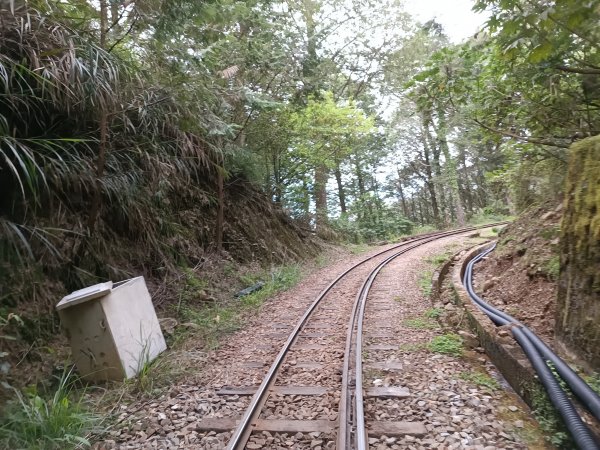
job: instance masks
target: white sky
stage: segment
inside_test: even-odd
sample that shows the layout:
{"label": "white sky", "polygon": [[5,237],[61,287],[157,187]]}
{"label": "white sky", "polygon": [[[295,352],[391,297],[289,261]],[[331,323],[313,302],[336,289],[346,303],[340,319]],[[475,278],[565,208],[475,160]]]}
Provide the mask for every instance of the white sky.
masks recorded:
{"label": "white sky", "polygon": [[471,10],[474,4],[474,0],[404,0],[405,10],[421,23],[435,18],[437,22],[442,24],[447,35],[453,42],[458,43],[474,34],[484,23],[487,19],[487,14],[476,13]]}

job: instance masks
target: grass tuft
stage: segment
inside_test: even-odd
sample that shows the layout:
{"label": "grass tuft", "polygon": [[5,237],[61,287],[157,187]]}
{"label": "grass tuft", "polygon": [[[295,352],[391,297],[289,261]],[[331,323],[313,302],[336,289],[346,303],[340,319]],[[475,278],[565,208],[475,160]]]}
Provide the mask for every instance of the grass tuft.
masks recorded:
{"label": "grass tuft", "polygon": [[480,372],[470,372],[464,371],[458,376],[462,379],[470,382],[476,385],[481,387],[486,388],[491,391],[495,391],[500,389],[499,383],[493,378],[487,374]]}
{"label": "grass tuft", "polygon": [[433,275],[433,271],[429,270],[425,270],[427,271],[422,272],[419,278],[418,283],[423,295],[428,298],[432,295],[432,289],[431,280]]}
{"label": "grass tuft", "polygon": [[451,255],[448,253],[441,253],[443,254],[438,254],[430,257],[426,259],[426,261],[436,266],[438,266],[442,264],[447,261],[450,257]]}
{"label": "grass tuft", "polygon": [[559,276],[560,270],[560,258],[557,254],[547,261],[544,267],[547,274],[549,278],[553,281],[557,281]]}
{"label": "grass tuft", "polygon": [[404,320],[403,325],[409,328],[418,329],[435,329],[439,327],[438,323],[431,320],[423,318],[418,317]]}
{"label": "grass tuft", "polygon": [[433,338],[428,345],[428,349],[433,352],[438,353],[454,356],[461,356],[463,351],[463,343],[461,337],[455,334],[444,334]]}
{"label": "grass tuft", "polygon": [[424,315],[428,318],[437,320],[438,319],[442,316],[444,310],[441,308],[431,308],[426,311]]}
{"label": "grass tuft", "polygon": [[99,424],[99,417],[87,411],[82,403],[83,393],[79,392],[76,400],[70,372],[65,372],[60,379],[57,389],[49,398],[45,398],[34,391],[23,393],[15,390],[16,398],[9,402],[0,423],[0,447],[5,448],[39,450],[63,450],[79,448],[91,445],[85,437]]}

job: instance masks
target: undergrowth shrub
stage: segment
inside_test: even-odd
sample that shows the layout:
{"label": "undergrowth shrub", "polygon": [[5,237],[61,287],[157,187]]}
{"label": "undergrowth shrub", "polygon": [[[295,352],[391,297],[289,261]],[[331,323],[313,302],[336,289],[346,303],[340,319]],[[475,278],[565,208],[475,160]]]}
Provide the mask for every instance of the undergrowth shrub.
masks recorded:
{"label": "undergrowth shrub", "polygon": [[410,221],[391,208],[387,208],[380,211],[379,215],[363,216],[358,214],[356,218],[343,215],[339,218],[330,220],[330,225],[337,234],[341,236],[343,240],[357,244],[373,242],[383,240],[390,240],[413,233],[414,224]]}

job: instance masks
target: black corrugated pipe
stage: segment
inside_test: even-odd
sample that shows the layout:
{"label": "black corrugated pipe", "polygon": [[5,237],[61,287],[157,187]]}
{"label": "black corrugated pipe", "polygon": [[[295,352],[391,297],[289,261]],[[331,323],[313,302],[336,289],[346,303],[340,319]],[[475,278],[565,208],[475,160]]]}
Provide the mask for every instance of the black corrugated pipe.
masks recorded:
{"label": "black corrugated pipe", "polygon": [[547,360],[551,362],[556,371],[586,408],[596,419],[600,420],[600,396],[556,354],[536,335],[528,327],[523,327],[522,331],[533,344],[541,355]]}
{"label": "black corrugated pipe", "polygon": [[[582,420],[572,403],[549,368],[545,360],[550,360],[567,383],[571,382],[576,386],[577,392],[569,385],[578,396],[583,395],[582,402],[591,410],[597,406],[598,395],[579,377],[530,330],[514,318],[486,303],[474,291],[472,285],[472,271],[474,264],[491,252],[495,248],[495,244],[469,262],[463,279],[463,283],[472,299],[480,309],[490,317],[492,321],[498,325],[515,324],[511,328],[513,335],[531,362],[542,384],[548,393],[551,401],[558,411],[579,448],[585,450],[599,450],[600,446],[587,426]],[[554,362],[554,358],[558,361],[565,375],[562,374]],[[588,397],[588,388],[593,395]],[[577,381],[568,373],[570,372],[576,377]],[[587,389],[579,384],[583,383]]]}
{"label": "black corrugated pipe", "polygon": [[563,390],[547,365],[535,347],[518,326],[511,328],[513,335],[522,348],[534,368],[552,403],[556,407],[562,418],[573,439],[580,449],[585,450],[596,450],[600,448],[589,428],[582,420],[571,401]]}
{"label": "black corrugated pipe", "polygon": [[[536,348],[543,358],[552,363],[556,371],[565,382],[580,401],[597,420],[600,420],[600,395],[596,392],[537,336],[527,327],[520,322],[509,315],[497,309],[483,301],[474,291],[472,287],[472,271],[475,264],[489,253],[495,249],[495,242],[491,247],[474,258],[469,263],[466,270],[463,282],[472,300],[498,325],[505,325],[509,323],[515,324],[521,327],[523,332],[526,336]],[[502,321],[498,320],[500,318],[504,319]]]}

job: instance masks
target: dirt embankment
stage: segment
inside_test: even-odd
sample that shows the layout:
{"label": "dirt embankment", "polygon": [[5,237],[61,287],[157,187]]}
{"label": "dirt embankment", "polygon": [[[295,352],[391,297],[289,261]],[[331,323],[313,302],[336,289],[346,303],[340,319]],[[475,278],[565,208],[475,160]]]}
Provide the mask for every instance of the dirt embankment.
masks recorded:
{"label": "dirt embankment", "polygon": [[[229,180],[225,190],[225,211],[223,252],[214,252],[213,243],[216,208],[211,204],[202,204],[197,198],[181,196],[169,217],[147,218],[153,220],[171,221],[177,229],[171,233],[156,236],[160,253],[128,235],[112,231],[95,257],[95,263],[80,269],[86,276],[86,285],[108,280],[117,281],[136,276],[144,276],[159,317],[175,318],[179,322],[189,322],[192,313],[229,308],[234,301],[233,294],[260,279],[268,282],[275,267],[293,264],[315,256],[328,245],[319,240],[249,183],[239,179]],[[82,286],[68,278],[71,261],[53,265],[42,259],[29,263],[23,268],[8,264],[0,254],[0,382],[19,388],[40,383],[45,384],[55,375],[62,375],[63,365],[68,365],[70,351],[55,311],[55,305],[65,295]],[[107,222],[99,231],[100,236],[107,228],[119,226],[116,218]],[[13,394],[11,389],[0,389],[0,400]],[[136,223],[136,229],[143,229],[144,223]]]}
{"label": "dirt embankment", "polygon": [[474,280],[475,290],[488,302],[526,324],[551,346],[554,342],[554,329],[556,304],[557,280],[559,269],[559,240],[561,212],[561,206],[556,208],[547,205],[530,209],[500,232],[497,249],[476,266]]}

